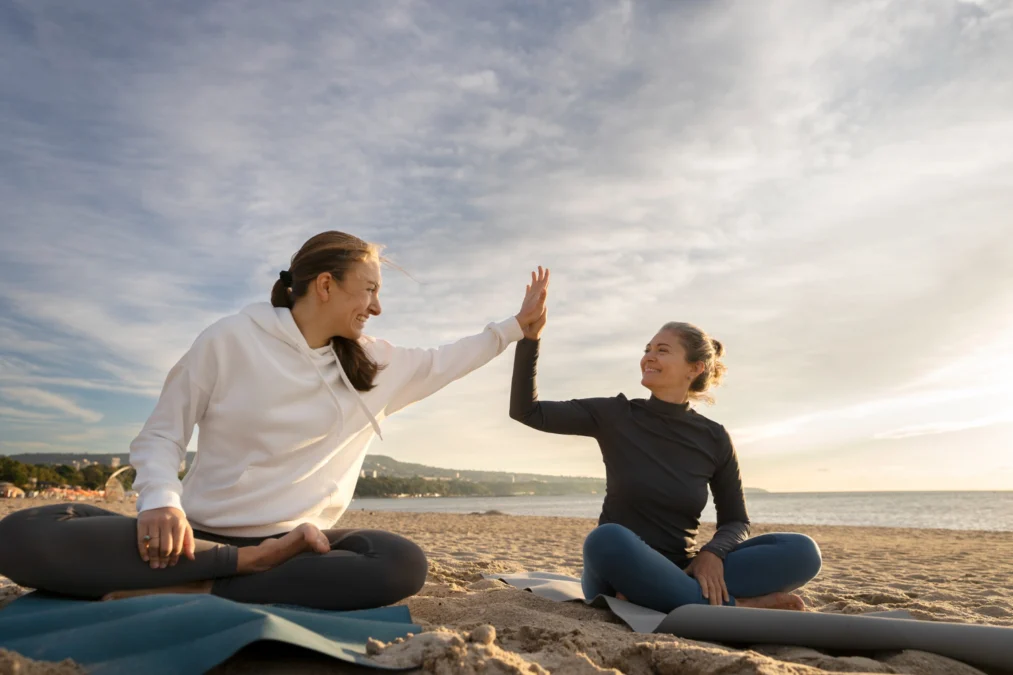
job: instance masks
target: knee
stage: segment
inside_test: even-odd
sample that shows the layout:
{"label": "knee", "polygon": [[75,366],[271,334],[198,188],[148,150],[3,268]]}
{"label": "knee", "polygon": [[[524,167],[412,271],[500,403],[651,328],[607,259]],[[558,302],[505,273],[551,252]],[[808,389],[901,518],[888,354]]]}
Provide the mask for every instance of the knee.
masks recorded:
{"label": "knee", "polygon": [[607,523],[597,527],[588,534],[583,545],[583,556],[585,566],[596,568],[609,567],[613,561],[618,561],[625,557],[629,542],[637,539],[636,535],[626,527],[613,523]]}
{"label": "knee", "polygon": [[21,564],[33,556],[33,541],[28,521],[32,514],[31,510],[22,510],[11,514],[0,520],[0,566],[0,574],[24,585],[25,573],[31,567]]}
{"label": "knee", "polygon": [[800,534],[791,534],[789,541],[792,553],[792,558],[796,565],[803,583],[815,578],[822,569],[822,556],[819,546],[811,537]]}
{"label": "knee", "polygon": [[428,560],[423,550],[414,542],[406,538],[398,537],[388,553],[390,566],[389,599],[384,604],[393,604],[418,593],[423,587],[428,575]]}

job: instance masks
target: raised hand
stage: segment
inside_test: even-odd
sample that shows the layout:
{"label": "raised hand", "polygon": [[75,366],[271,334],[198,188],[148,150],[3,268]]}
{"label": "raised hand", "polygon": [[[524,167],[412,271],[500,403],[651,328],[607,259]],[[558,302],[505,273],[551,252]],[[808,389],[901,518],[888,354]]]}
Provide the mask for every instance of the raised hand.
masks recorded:
{"label": "raised hand", "polygon": [[539,266],[537,272],[532,272],[531,283],[527,285],[524,300],[520,311],[516,316],[517,320],[521,327],[525,338],[534,340],[538,340],[545,325],[547,316],[547,290],[550,278],[550,270]]}

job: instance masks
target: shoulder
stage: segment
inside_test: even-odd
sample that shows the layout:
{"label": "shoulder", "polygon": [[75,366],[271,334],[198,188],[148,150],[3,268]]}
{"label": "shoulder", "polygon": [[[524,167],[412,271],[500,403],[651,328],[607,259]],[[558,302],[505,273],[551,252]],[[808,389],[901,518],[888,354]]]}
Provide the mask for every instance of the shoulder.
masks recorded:
{"label": "shoulder", "polygon": [[398,347],[389,341],[384,339],[371,336],[364,335],[359,338],[358,343],[374,361],[380,364],[388,364],[392,362],[395,356],[398,351]]}
{"label": "shoulder", "polygon": [[731,438],[729,433],[723,425],[701,414],[693,408],[690,408],[688,412],[689,418],[700,428],[708,432],[719,444],[724,445],[731,446]]}
{"label": "shoulder", "polygon": [[252,326],[252,320],[247,316],[241,313],[236,313],[221,318],[215,321],[200,332],[194,341],[191,349],[202,349],[213,348],[218,345],[230,342],[240,335],[248,334]]}
{"label": "shoulder", "polygon": [[611,397],[603,397],[580,399],[581,403],[590,408],[597,413],[604,416],[615,417],[629,412],[632,403],[624,394],[620,393]]}

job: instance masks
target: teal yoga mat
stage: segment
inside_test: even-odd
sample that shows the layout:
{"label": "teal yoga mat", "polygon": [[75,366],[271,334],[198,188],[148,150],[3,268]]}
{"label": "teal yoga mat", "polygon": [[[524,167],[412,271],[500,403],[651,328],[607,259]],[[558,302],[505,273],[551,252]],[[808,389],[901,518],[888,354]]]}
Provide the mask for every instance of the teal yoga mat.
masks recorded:
{"label": "teal yoga mat", "polygon": [[74,660],[95,675],[143,674],[148,675],[188,675],[205,672],[255,641],[271,640],[300,646],[346,662],[389,670],[400,670],[376,665],[366,655],[366,641],[370,637],[387,642],[422,630],[412,622],[407,607],[399,606],[352,612],[332,612],[282,606],[243,604],[209,595],[158,595],[103,602],[88,602],[31,592],[0,611],[0,646],[38,661]]}
{"label": "teal yoga mat", "polygon": [[914,620],[904,611],[878,612],[856,615],[768,610],[739,607],[700,605],[686,605],[666,614],[611,597],[599,596],[590,601],[584,600],[579,579],[543,571],[503,575],[486,575],[554,601],[584,601],[593,606],[608,608],[636,632],[651,633],[667,633],[693,640],[749,645],[762,644],[791,645],[845,651],[898,651],[908,649],[930,652],[981,667],[1013,671],[1013,628],[995,626]]}

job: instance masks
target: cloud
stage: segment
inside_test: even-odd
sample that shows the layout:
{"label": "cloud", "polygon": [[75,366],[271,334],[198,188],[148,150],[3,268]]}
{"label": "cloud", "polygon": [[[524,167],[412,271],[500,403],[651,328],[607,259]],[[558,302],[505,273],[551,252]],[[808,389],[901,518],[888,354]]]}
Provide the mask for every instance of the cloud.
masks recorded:
{"label": "cloud", "polygon": [[973,420],[945,421],[899,428],[876,434],[874,438],[878,440],[883,439],[898,439],[937,434],[944,434],[971,429],[1007,424],[1013,422],[1013,414],[1008,414],[1004,416],[993,416]]}
{"label": "cloud", "polygon": [[[799,2],[770,7],[745,3],[559,3],[528,5],[418,2],[344,7],[312,2],[288,11],[213,1],[178,12],[156,5],[43,10],[30,3],[15,4],[0,23],[0,79],[11,104],[0,111],[0,219],[6,230],[0,261],[0,386],[105,393],[90,412],[118,424],[125,400],[141,411],[157,393],[165,374],[205,326],[250,301],[266,299],[273,280],[305,238],[322,229],[343,229],[376,240],[420,282],[387,273],[384,313],[370,330],[398,343],[434,346],[516,312],[528,268],[548,263],[555,273],[539,384],[545,396],[637,394],[636,363],[642,345],[665,320],[691,320],[723,339],[730,371],[712,414],[740,435],[743,452],[827,451],[843,442],[937,422],[934,396],[971,391],[943,418],[959,424],[991,416],[996,384],[984,370],[964,379],[978,343],[998,344],[1013,306],[1013,252],[1006,216],[1011,210],[1013,74],[1013,17],[1003,3]],[[414,428],[377,448],[408,459],[448,465],[522,468],[536,462],[574,473],[601,472],[599,457],[579,443],[525,434],[504,417],[509,364],[495,364],[408,413]],[[452,438],[430,421],[444,412],[475,427]]]}
{"label": "cloud", "polygon": [[103,419],[102,413],[80,407],[70,399],[54,393],[31,387],[2,387],[0,391],[0,396],[7,399],[30,407],[57,410],[68,416],[76,418],[89,423],[97,423]]}
{"label": "cloud", "polygon": [[24,422],[43,421],[58,419],[58,416],[54,415],[4,406],[0,406],[0,417],[11,418]]}

